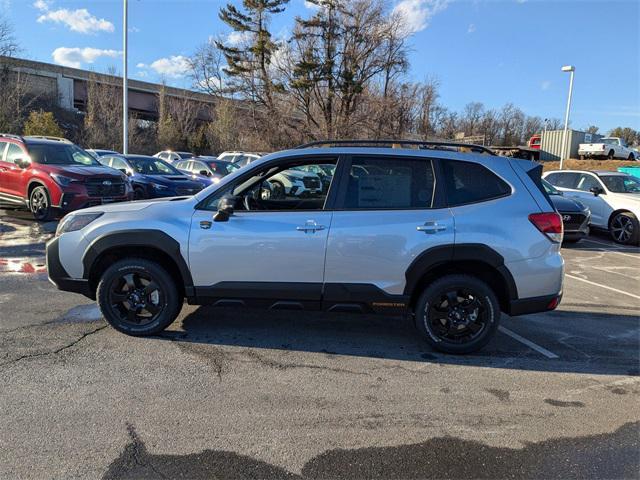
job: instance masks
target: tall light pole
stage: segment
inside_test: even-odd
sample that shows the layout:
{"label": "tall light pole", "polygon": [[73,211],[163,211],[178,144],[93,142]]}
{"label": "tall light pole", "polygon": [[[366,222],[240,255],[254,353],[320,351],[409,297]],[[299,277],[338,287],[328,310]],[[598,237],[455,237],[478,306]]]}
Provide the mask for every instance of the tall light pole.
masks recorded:
{"label": "tall light pole", "polygon": [[570,110],[572,98],[573,84],[574,77],[575,67],[571,65],[566,65],[568,66],[563,66],[561,70],[564,72],[570,72],[570,76],[569,91],[566,110],[565,117],[565,122],[563,134],[562,139],[562,143],[560,163],[560,169],[564,168],[563,167],[563,161],[565,157],[570,154],[570,149],[567,145],[567,139]]}
{"label": "tall light pole", "polygon": [[128,155],[128,17],[127,19],[128,11],[128,0],[123,0],[123,137],[122,146],[124,155]]}

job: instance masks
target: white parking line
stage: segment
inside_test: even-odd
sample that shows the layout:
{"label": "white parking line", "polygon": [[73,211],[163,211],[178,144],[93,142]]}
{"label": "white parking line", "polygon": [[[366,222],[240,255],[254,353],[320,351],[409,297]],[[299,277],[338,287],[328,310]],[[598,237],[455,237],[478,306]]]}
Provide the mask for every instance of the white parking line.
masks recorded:
{"label": "white parking line", "polygon": [[565,273],[565,276],[572,279],[578,280],[591,285],[608,290],[634,298],[640,300],[640,296],[621,290],[594,282],[587,280],[583,278],[568,274]]}
{"label": "white parking line", "polygon": [[522,343],[532,349],[551,359],[555,359],[559,358],[559,356],[540,346],[529,340],[510,330],[503,326],[499,326],[498,329],[503,333]]}
{"label": "white parking line", "polygon": [[[594,244],[601,245],[609,247],[609,250],[600,249],[601,250],[637,259],[640,259],[640,255],[636,255],[629,253],[624,252],[634,252],[634,249],[624,248],[618,247],[617,245],[598,241],[589,238],[581,240],[584,242],[589,242]],[[640,250],[637,251],[640,254]]]}

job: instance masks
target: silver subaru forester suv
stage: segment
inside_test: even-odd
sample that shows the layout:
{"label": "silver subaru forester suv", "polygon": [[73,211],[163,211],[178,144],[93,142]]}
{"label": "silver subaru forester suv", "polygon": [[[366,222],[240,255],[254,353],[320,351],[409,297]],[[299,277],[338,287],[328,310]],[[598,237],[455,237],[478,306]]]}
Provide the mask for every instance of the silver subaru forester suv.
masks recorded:
{"label": "silver subaru forester suv", "polygon": [[[559,305],[563,285],[562,222],[540,182],[541,167],[533,162],[496,156],[483,147],[431,142],[320,142],[268,155],[193,196],[97,206],[67,215],[60,223],[54,239],[47,244],[47,264],[50,279],[59,289],[80,293],[97,300],[104,317],[116,329],[130,335],[158,334],[175,320],[185,299],[190,303],[300,311],[361,312],[413,315],[418,330],[432,347],[448,353],[468,353],[483,347],[496,332],[501,312],[512,316],[551,310]],[[261,194],[270,179],[286,169],[304,169],[321,164],[330,186],[312,197],[286,196],[272,199]]]}

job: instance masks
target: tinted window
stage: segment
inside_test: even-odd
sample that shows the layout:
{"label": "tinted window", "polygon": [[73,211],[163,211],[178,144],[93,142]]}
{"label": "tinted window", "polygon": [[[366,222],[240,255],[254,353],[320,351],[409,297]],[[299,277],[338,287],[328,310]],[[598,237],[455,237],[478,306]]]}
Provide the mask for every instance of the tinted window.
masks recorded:
{"label": "tinted window", "polygon": [[568,172],[564,173],[559,172],[553,173],[544,178],[556,187],[575,189],[577,185],[579,178],[580,174],[573,172]]}
{"label": "tinted window", "polygon": [[32,161],[42,164],[85,166],[91,166],[100,165],[97,160],[86,152],[75,145],[65,143],[53,144],[28,144],[29,151]]}
{"label": "tinted window", "polygon": [[396,209],[431,208],[433,202],[434,178],[431,160],[421,158],[417,159],[390,157],[385,158],[375,157],[354,158],[348,181],[348,186],[344,205],[344,209]]}
{"label": "tinted window", "polygon": [[159,159],[151,157],[140,157],[136,158],[129,158],[129,162],[137,173],[148,175],[182,175],[182,173],[167,163]]}
{"label": "tinted window", "polygon": [[6,154],[6,162],[14,163],[17,158],[22,158],[26,157],[25,152],[17,145],[13,143],[9,143],[9,145]]}
{"label": "tinted window", "polygon": [[489,200],[510,194],[511,190],[508,184],[482,165],[476,163],[459,161],[443,161],[443,167],[444,181],[449,205],[454,206]]}
{"label": "tinted window", "polygon": [[640,181],[629,175],[604,175],[600,177],[605,184],[608,190],[615,193],[640,193]]}
{"label": "tinted window", "polygon": [[601,187],[598,181],[593,175],[585,174],[581,174],[576,188],[582,191],[589,191],[595,187]]}
{"label": "tinted window", "polygon": [[113,158],[111,165],[111,167],[122,171],[127,171],[130,169],[129,168],[124,160],[120,158]]}
{"label": "tinted window", "polygon": [[0,161],[4,160],[3,159],[4,152],[8,143],[9,142],[0,142]]}

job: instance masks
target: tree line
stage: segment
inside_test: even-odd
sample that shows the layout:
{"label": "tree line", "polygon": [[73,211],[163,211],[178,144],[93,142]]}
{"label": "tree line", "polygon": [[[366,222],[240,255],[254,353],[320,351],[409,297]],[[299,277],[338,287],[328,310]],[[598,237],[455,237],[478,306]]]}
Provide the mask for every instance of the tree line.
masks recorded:
{"label": "tree line", "polygon": [[[243,0],[241,8],[230,4],[219,9],[219,18],[234,32],[233,36],[215,38],[197,47],[190,59],[189,75],[196,91],[211,96],[212,104],[204,122],[198,118],[203,107],[195,99],[174,97],[163,87],[157,97],[158,118],[151,121],[130,115],[129,138],[131,152],[148,153],[167,148],[205,153],[236,149],[264,151],[285,148],[311,140],[354,138],[367,139],[401,138],[408,139],[449,139],[472,136],[488,145],[523,145],[533,134],[563,127],[560,120],[528,115],[511,102],[500,108],[489,108],[478,102],[471,102],[460,111],[449,109],[440,101],[440,80],[432,77],[417,82],[409,78],[409,33],[402,18],[393,12],[389,0],[307,0],[317,7],[306,17],[296,17],[292,33],[285,38],[276,38],[270,29],[274,19],[287,8],[289,0]],[[85,114],[81,115],[59,109],[56,99],[30,92],[26,80],[8,69],[0,69],[0,131],[22,133],[30,119],[29,131],[52,124],[48,118],[28,118],[32,112],[52,113],[54,121],[69,138],[87,147],[120,150],[122,125],[120,86],[88,80]],[[19,51],[9,24],[0,19],[0,52],[11,55]],[[630,144],[640,142],[636,130],[621,127],[614,130]],[[599,128],[590,125],[588,131],[595,134]]]}

